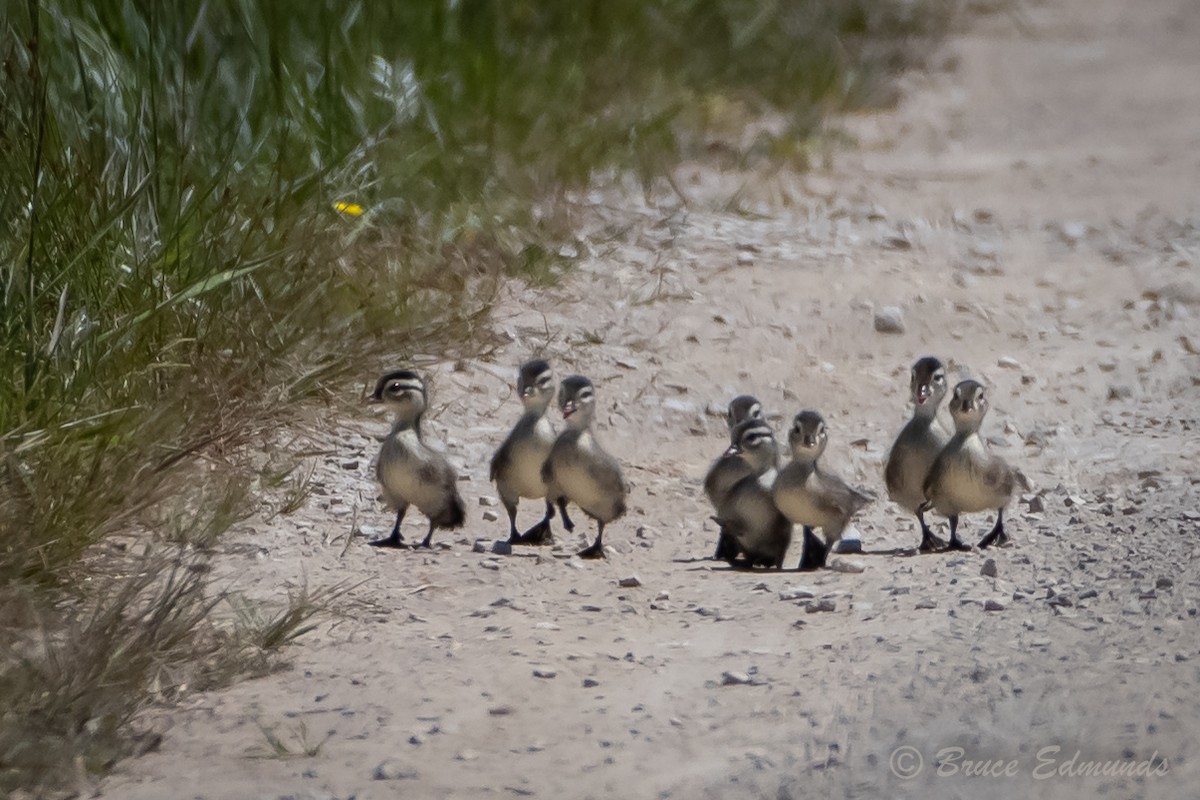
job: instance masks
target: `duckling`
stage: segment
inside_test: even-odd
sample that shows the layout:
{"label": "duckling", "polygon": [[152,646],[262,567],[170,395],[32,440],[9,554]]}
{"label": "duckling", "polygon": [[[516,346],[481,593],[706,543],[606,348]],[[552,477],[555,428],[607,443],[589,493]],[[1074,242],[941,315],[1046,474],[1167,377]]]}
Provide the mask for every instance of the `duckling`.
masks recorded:
{"label": "duckling", "polygon": [[761,403],[752,395],[739,395],[729,402],[726,418],[728,426],[731,431],[736,425],[745,420],[749,419],[764,420],[764,415]]}
{"label": "duckling", "polygon": [[557,437],[542,468],[542,478],[547,488],[546,497],[556,502],[564,518],[564,526],[570,532],[574,527],[566,516],[566,503],[573,502],[598,523],[598,531],[594,543],[577,554],[582,559],[604,558],[602,539],[605,525],[621,517],[626,511],[626,499],[629,491],[618,462],[600,447],[591,431],[595,410],[595,393],[593,383],[584,376],[574,375],[564,379],[560,384],[559,405],[567,426]]}
{"label": "duckling", "polygon": [[997,513],[995,525],[979,542],[979,548],[1008,543],[1009,538],[1003,527],[1004,510],[1012,496],[1017,478],[1013,469],[1000,457],[988,452],[978,432],[988,407],[984,387],[975,380],[963,380],[954,388],[949,407],[955,428],[955,433],[934,462],[924,483],[925,510],[932,508],[949,518],[951,535],[948,547],[955,550],[971,549],[957,537],[959,515],[995,509]]}
{"label": "duckling", "polygon": [[[742,421],[751,420],[765,422],[760,401],[749,395],[740,395],[730,402],[726,417],[731,434],[730,447],[714,461],[704,479],[704,490],[717,515],[713,518],[720,526],[714,560],[722,560],[732,563],[739,554],[737,540],[727,532],[719,520],[725,498],[734,484],[752,471],[748,462],[736,453],[737,437],[732,433]],[[776,463],[772,462],[766,469],[773,469]],[[773,480],[773,474],[764,480]]]}
{"label": "duckling", "polygon": [[420,426],[422,415],[428,405],[424,380],[412,370],[399,370],[384,375],[378,381],[370,402],[387,404],[395,409],[396,415],[392,430],[382,445],[377,464],[377,474],[385,501],[398,512],[390,537],[368,543],[378,547],[402,547],[400,525],[411,503],[430,519],[428,533],[419,546],[429,548],[435,528],[460,528],[465,520],[465,506],[458,491],[456,471],[443,456],[424,444]]}
{"label": "duckling", "polygon": [[494,455],[490,467],[489,479],[495,484],[510,521],[510,542],[516,544],[544,545],[553,541],[550,523],[555,513],[554,504],[547,498],[543,519],[523,533],[518,533],[516,523],[518,505],[521,498],[538,499],[546,497],[545,485],[541,476],[541,469],[555,441],[555,432],[545,414],[556,392],[553,370],[545,360],[530,360],[520,367],[517,388],[525,412]]}
{"label": "duckling", "polygon": [[[738,423],[748,419],[767,421],[760,401],[752,395],[739,395],[730,402],[726,416],[728,425],[731,432]],[[777,450],[773,466],[776,470],[782,466],[782,453],[776,440]]]}
{"label": "duckling", "polygon": [[920,525],[922,536],[919,548],[920,552],[930,552],[945,546],[945,542],[934,534],[924,519],[924,482],[935,460],[950,439],[950,435],[937,418],[937,411],[947,392],[947,385],[944,366],[938,358],[926,356],[913,363],[910,375],[910,392],[914,407],[913,416],[900,431],[890,451],[885,468],[885,481],[890,499],[911,513],[915,513]]}
{"label": "duckling", "polygon": [[[778,449],[770,426],[760,419],[749,418],[736,425],[731,433],[733,443],[725,458],[743,462],[741,476],[728,490],[718,510],[720,524],[724,532],[735,539],[747,566],[763,566],[781,568],[792,539],[793,525],[772,502],[771,479],[764,481],[763,476],[772,472]],[[738,467],[730,466],[730,473]]]}
{"label": "duckling", "polygon": [[795,416],[788,438],[793,460],[780,471],[772,492],[775,504],[789,520],[806,528],[821,528],[825,541],[821,541],[806,531],[800,570],[814,569],[824,566],[830,546],[836,545],[851,518],[869,502],[869,496],[849,486],[839,477],[820,468],[818,460],[826,448],[828,437],[825,421],[817,411],[804,410]]}

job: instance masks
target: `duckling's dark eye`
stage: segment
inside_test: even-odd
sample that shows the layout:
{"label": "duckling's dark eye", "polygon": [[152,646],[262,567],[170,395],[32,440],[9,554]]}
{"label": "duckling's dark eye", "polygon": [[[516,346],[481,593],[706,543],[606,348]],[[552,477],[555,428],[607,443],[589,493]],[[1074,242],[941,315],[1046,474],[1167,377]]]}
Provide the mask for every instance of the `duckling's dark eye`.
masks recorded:
{"label": "duckling's dark eye", "polygon": [[388,386],[388,391],[392,393],[399,393],[403,390],[403,386],[400,382],[395,382]]}
{"label": "duckling's dark eye", "polygon": [[945,376],[941,373],[936,373],[933,378],[933,381],[940,384],[945,382]]}

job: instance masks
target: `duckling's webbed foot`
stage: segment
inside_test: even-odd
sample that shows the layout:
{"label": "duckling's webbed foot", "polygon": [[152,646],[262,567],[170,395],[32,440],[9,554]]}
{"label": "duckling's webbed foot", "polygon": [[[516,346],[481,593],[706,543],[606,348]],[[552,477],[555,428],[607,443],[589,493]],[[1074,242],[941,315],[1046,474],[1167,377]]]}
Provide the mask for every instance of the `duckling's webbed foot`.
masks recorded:
{"label": "duckling's webbed foot", "polygon": [[1008,544],[1009,538],[1004,530],[1003,523],[1003,516],[1002,511],[998,516],[995,524],[992,530],[981,539],[978,545],[979,549],[984,549],[994,544],[998,546]]}
{"label": "duckling's webbed foot", "polygon": [[409,547],[403,540],[403,538],[398,532],[394,532],[385,539],[379,539],[368,542],[371,547],[387,548],[402,549]]}
{"label": "duckling's webbed foot", "polygon": [[958,516],[952,516],[949,518],[950,522],[951,532],[950,539],[947,545],[947,550],[954,551],[968,551],[972,549],[971,546],[963,542],[959,538],[957,533],[958,521]]}
{"label": "duckling's webbed foot", "polygon": [[516,504],[510,504],[506,502],[504,503],[510,522],[510,529],[509,544],[515,544],[520,543],[521,536],[518,532],[516,526],[516,521],[517,509]]}
{"label": "duckling's webbed foot", "polygon": [[514,544],[518,544],[534,546],[545,546],[553,543],[553,537],[549,519],[543,519],[519,535],[513,541]]}
{"label": "duckling's webbed foot", "polygon": [[374,547],[397,548],[402,548],[407,547],[400,532],[401,523],[407,510],[407,505],[397,511],[397,516],[392,530],[389,536],[384,539],[379,539],[368,542],[369,545]]}
{"label": "duckling's webbed foot", "polygon": [[717,545],[713,557],[714,560],[721,561],[725,561],[732,564],[737,557],[739,552],[739,547],[736,539],[722,527],[719,533]]}
{"label": "duckling's webbed foot", "polygon": [[559,498],[557,503],[564,527],[568,532],[573,532],[575,527],[567,512],[567,502],[565,498]]}
{"label": "duckling's webbed foot", "polygon": [[922,553],[929,553],[944,549],[947,545],[946,541],[935,535],[932,531],[926,524],[922,523],[922,539],[918,549]]}
{"label": "duckling's webbed foot", "polygon": [[583,550],[578,552],[577,556],[582,559],[597,559],[606,558],[602,543],[603,529],[603,524],[598,524],[598,532],[597,537],[593,544]]}
{"label": "duckling's webbed foot", "polygon": [[828,547],[813,532],[812,528],[808,526],[803,526],[803,543],[802,556],[798,570],[803,571],[809,571],[819,569],[825,566],[828,553]]}
{"label": "duckling's webbed foot", "polygon": [[947,546],[946,541],[935,535],[929,527],[924,518],[924,512],[929,509],[931,504],[927,502],[918,507],[916,512],[922,533],[922,540],[918,550],[923,553],[928,553],[943,549]]}
{"label": "duckling's webbed foot", "polygon": [[431,541],[435,526],[432,522],[431,522],[426,536],[420,544],[415,547],[431,549]]}

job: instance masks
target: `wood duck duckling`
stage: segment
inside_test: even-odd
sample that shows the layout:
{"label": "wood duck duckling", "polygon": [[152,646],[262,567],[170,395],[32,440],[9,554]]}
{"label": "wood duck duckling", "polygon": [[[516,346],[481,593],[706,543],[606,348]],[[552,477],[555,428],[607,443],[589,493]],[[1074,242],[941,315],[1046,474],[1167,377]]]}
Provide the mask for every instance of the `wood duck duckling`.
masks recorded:
{"label": "wood duck duckling", "polygon": [[[731,432],[736,425],[746,420],[757,420],[768,423],[761,403],[757,398],[751,395],[739,395],[730,401],[726,416],[728,426]],[[777,453],[772,467],[777,470],[782,464],[782,453],[776,439]]]}
{"label": "wood duck duckling", "polygon": [[749,395],[741,395],[732,399],[726,418],[730,424],[730,447],[712,464],[704,478],[704,492],[715,513],[714,520],[720,527],[713,556],[713,560],[733,562],[738,556],[738,540],[725,530],[725,525],[721,523],[721,514],[731,488],[748,474],[763,478],[768,484],[774,480],[775,461],[762,463],[763,473],[756,473],[750,462],[738,452],[739,424],[746,421],[760,422],[763,427],[768,425],[762,414],[762,404]]}
{"label": "wood duck duckling", "polygon": [[919,549],[922,553],[944,548],[945,542],[934,534],[924,519],[923,507],[925,502],[924,485],[930,469],[951,437],[937,418],[937,411],[948,390],[944,366],[936,357],[923,357],[913,364],[910,374],[910,391],[914,409],[912,417],[900,431],[889,453],[885,468],[885,481],[890,499],[916,516],[920,525],[922,537]]}
{"label": "wood duck duckling", "polygon": [[626,511],[626,500],[629,492],[618,461],[600,447],[591,430],[595,414],[595,392],[592,382],[583,376],[573,375],[562,380],[559,393],[559,405],[567,426],[556,439],[542,468],[542,476],[547,488],[546,497],[556,503],[564,518],[564,526],[569,532],[574,528],[566,514],[566,503],[573,502],[598,524],[598,532],[594,543],[577,554],[581,559],[604,558],[602,539],[605,525],[621,517]]}
{"label": "wood duck duckling", "polygon": [[925,510],[932,508],[949,518],[951,536],[948,547],[955,550],[971,549],[958,538],[957,529],[960,515],[996,509],[997,514],[995,525],[979,542],[979,548],[1008,543],[1009,538],[1003,527],[1004,511],[1012,496],[1017,479],[1014,470],[1000,457],[988,452],[978,432],[988,408],[984,387],[975,380],[964,380],[955,387],[948,405],[956,431],[934,462],[924,483]]}
{"label": "wood duck duckling", "polygon": [[[828,435],[824,419],[817,411],[805,410],[796,415],[789,433],[789,443],[793,459],[780,471],[773,488],[774,503],[789,520],[805,528],[805,538],[800,570],[816,569],[824,566],[830,547],[836,545],[852,517],[869,502],[870,497],[846,484],[841,478],[822,469],[818,462],[827,445]],[[811,534],[810,528],[820,528],[824,537],[824,543]]]}
{"label": "wood duck duckling", "polygon": [[519,369],[517,390],[525,411],[492,458],[489,478],[495,485],[510,522],[509,541],[514,544],[543,545],[552,543],[551,521],[555,513],[554,503],[546,499],[544,517],[524,533],[518,533],[516,523],[518,505],[521,498],[532,499],[546,498],[546,490],[541,471],[557,436],[546,414],[556,389],[553,371],[547,362],[539,359],[526,362]]}
{"label": "wood duck duckling", "polygon": [[718,510],[718,518],[724,532],[735,539],[747,566],[761,566],[781,568],[792,539],[793,524],[781,514],[772,499],[771,482],[762,478],[772,471],[778,450],[772,429],[763,420],[750,418],[740,423],[730,432],[733,443],[724,458],[743,461],[741,476],[728,490]]}
{"label": "wood duck duckling", "polygon": [[727,423],[730,430],[740,423],[748,419],[765,420],[763,409],[759,400],[752,395],[739,395],[730,401],[726,416]]}
{"label": "wood duck duckling", "polygon": [[415,371],[401,370],[388,373],[379,379],[369,402],[385,404],[395,410],[395,420],[390,433],[382,445],[377,464],[377,474],[385,501],[398,512],[390,537],[370,542],[375,547],[401,547],[403,540],[400,530],[401,523],[410,504],[416,506],[429,520],[429,531],[419,546],[430,547],[433,533],[436,528],[454,529],[462,526],[465,520],[465,506],[458,490],[456,472],[444,456],[426,445],[421,434],[421,417],[427,406],[426,385]]}

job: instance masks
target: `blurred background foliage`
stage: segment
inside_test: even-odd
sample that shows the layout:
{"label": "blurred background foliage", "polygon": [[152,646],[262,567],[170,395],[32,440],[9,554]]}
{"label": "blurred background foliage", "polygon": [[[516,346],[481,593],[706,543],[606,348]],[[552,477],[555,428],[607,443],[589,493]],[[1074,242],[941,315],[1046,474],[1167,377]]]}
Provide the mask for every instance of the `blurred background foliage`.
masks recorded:
{"label": "blurred background foliage", "polygon": [[[875,98],[888,76],[917,58],[947,23],[946,0],[416,0],[404,2],[253,0],[6,0],[0,31],[0,327],[5,345],[0,356],[0,541],[0,576],[45,576],[70,563],[120,511],[136,506],[182,456],[230,439],[256,413],[303,394],[345,367],[349,355],[385,338],[394,350],[442,330],[446,345],[485,314],[489,294],[476,278],[509,274],[543,275],[570,233],[569,215],[544,212],[545,204],[610,168],[634,173],[647,184],[697,149],[721,108],[775,110],[789,120],[788,136],[812,135],[826,113]],[[338,201],[361,205],[362,216],[334,210]]]}
{"label": "blurred background foliage", "polygon": [[919,60],[948,25],[952,0],[265,0],[0,0],[0,586],[70,586],[89,547],[168,493],[195,491],[193,455],[230,452],[277,420],[280,409],[356,371],[372,353],[454,352],[478,342],[496,286],[510,275],[540,280],[564,267],[558,253],[573,236],[568,192],[615,175],[633,175],[648,188],[682,159],[702,154],[707,133],[761,112],[783,117],[788,138],[804,142],[830,113],[887,99],[890,76]]}

